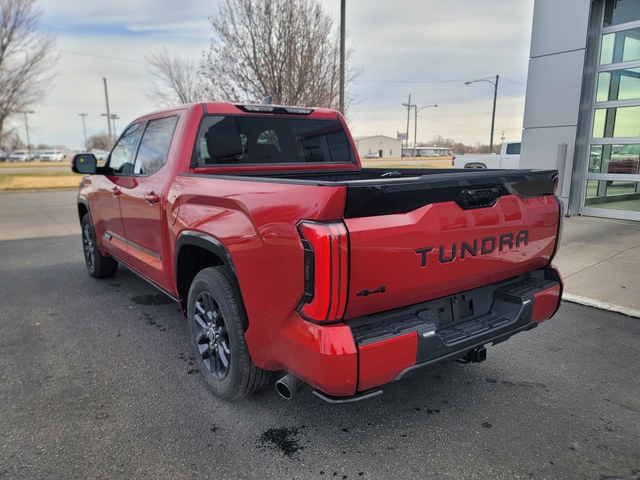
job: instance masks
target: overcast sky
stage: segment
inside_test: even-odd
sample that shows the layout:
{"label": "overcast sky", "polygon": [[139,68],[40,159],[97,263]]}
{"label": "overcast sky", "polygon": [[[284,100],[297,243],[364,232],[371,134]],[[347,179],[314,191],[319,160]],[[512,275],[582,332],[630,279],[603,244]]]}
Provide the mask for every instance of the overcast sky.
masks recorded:
{"label": "overcast sky", "polygon": [[[439,104],[439,108],[428,108],[420,111],[418,121],[418,142],[440,135],[469,143],[489,141],[493,86],[485,82],[464,86],[465,80],[501,76],[496,123],[496,143],[504,129],[507,140],[520,140],[534,0],[399,0],[395,1],[347,0],[348,43],[355,48],[354,62],[365,70],[352,90],[359,98],[350,113],[350,126],[355,136],[379,134],[393,136],[406,129],[406,109],[401,105],[412,94],[412,102],[419,105]],[[80,149],[83,143],[82,122],[77,113],[87,113],[87,135],[106,130],[106,119],[99,115],[106,113],[102,77],[108,78],[111,112],[120,116],[117,125],[118,134],[132,119],[156,109],[145,94],[152,82],[144,56],[165,47],[170,51],[197,60],[209,46],[212,31],[207,18],[218,10],[216,0],[60,0],[41,0],[44,27],[56,34],[60,58],[57,68],[58,73],[44,102],[34,107],[35,113],[29,118],[32,143],[63,144],[72,149]],[[328,10],[339,23],[339,0],[321,0]],[[409,137],[413,140],[413,113]]]}

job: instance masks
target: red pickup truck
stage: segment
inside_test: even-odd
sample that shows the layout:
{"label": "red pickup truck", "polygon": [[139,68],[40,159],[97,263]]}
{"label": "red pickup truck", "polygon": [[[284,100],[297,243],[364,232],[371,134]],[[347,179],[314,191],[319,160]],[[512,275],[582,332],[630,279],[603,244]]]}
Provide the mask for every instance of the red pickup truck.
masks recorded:
{"label": "red pickup truck", "polygon": [[288,373],[275,386],[288,399],[308,383],[323,400],[336,403],[360,400],[381,393],[379,386],[402,378],[422,367],[450,361],[477,362],[486,359],[486,345],[499,343],[552,317],[560,305],[562,278],[551,263],[558,247],[563,205],[555,195],[557,171],[363,168],[343,117],[337,111],[276,106],[206,103],[181,106],[136,119],[122,134],[102,167],[91,154],[78,154],[73,161],[73,171],[84,174],[77,199],[88,274],[100,279],[113,275],[122,263],[178,302],[187,320],[191,346],[206,384],[218,396],[229,401],[245,397],[263,387],[274,370]]}

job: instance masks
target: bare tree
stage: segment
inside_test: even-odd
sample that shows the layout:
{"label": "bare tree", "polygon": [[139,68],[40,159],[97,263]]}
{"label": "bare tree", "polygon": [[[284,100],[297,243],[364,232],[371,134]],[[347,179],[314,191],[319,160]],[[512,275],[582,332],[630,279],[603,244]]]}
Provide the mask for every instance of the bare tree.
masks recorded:
{"label": "bare tree", "polygon": [[0,134],[0,149],[6,151],[4,152],[10,153],[18,149],[24,148],[26,145],[22,141],[18,133],[14,130],[6,130]]}
{"label": "bare tree", "polygon": [[89,150],[95,150],[93,149],[101,150],[110,151],[111,147],[111,143],[109,137],[109,135],[105,132],[100,133],[90,136],[87,140],[87,145]]}
{"label": "bare tree", "polygon": [[[211,97],[229,101],[259,101],[269,94],[276,104],[338,108],[339,100],[340,49],[338,32],[331,17],[322,7],[318,0],[226,0],[220,7],[218,13],[210,19],[214,32],[214,36],[209,52],[203,57],[202,68]],[[347,70],[345,84],[349,85],[357,78],[361,70],[350,66],[351,50],[347,54]],[[347,105],[354,97],[347,95]]]}
{"label": "bare tree", "polygon": [[149,70],[155,78],[150,91],[147,95],[150,100],[157,105],[165,107],[188,103],[204,101],[206,97],[204,84],[198,63],[189,59],[184,59],[177,55],[172,55],[164,49],[147,57],[147,62],[151,65]]}
{"label": "bare tree", "polygon": [[38,25],[41,14],[34,0],[0,0],[0,137],[6,120],[42,99],[50,83],[52,76],[51,72],[57,60],[53,36],[39,30]]}

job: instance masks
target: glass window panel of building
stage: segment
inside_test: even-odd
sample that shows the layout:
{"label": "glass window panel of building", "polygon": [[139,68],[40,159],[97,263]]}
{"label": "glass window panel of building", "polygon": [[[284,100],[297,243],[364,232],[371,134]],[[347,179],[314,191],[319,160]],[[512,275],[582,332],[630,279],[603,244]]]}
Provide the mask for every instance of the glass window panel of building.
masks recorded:
{"label": "glass window panel of building", "polygon": [[630,144],[628,145],[592,145],[590,150],[589,165],[588,172],[593,173],[630,174],[640,174],[640,144]]}
{"label": "glass window panel of building", "polygon": [[626,69],[609,72],[602,72],[598,74],[598,79],[596,99],[597,102],[640,99],[640,68],[634,68],[632,69]]}
{"label": "glass window panel of building", "polygon": [[621,210],[633,212],[640,212],[640,183],[636,182],[626,181],[592,180],[588,180],[586,190],[585,207],[616,210]]}
{"label": "glass window panel of building", "polygon": [[632,107],[623,107],[603,109],[596,109],[594,118],[592,138],[612,138],[635,137],[640,137],[640,106],[634,106]]}
{"label": "glass window panel of building", "polygon": [[606,0],[603,27],[613,26],[640,20],[640,3],[636,0]]}
{"label": "glass window panel of building", "polygon": [[600,60],[601,65],[640,60],[640,28],[639,28],[603,35]]}

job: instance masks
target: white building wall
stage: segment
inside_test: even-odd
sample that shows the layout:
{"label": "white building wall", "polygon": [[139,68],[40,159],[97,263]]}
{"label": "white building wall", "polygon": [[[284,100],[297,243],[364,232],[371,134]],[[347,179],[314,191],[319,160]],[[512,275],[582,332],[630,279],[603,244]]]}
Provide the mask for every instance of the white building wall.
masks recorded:
{"label": "white building wall", "polygon": [[382,158],[400,158],[401,154],[402,142],[393,138],[379,135],[373,137],[354,139],[359,156],[362,158],[369,152],[378,153],[381,149],[383,152]]}
{"label": "white building wall", "polygon": [[[559,144],[564,143],[568,145],[567,157],[572,160],[574,155],[582,88],[591,2],[587,0],[536,0],[535,4],[528,78],[526,95],[521,158],[521,168],[556,168],[556,159]],[[568,202],[569,188],[562,188],[562,196]],[[571,171],[566,171],[563,183],[570,182]]]}

